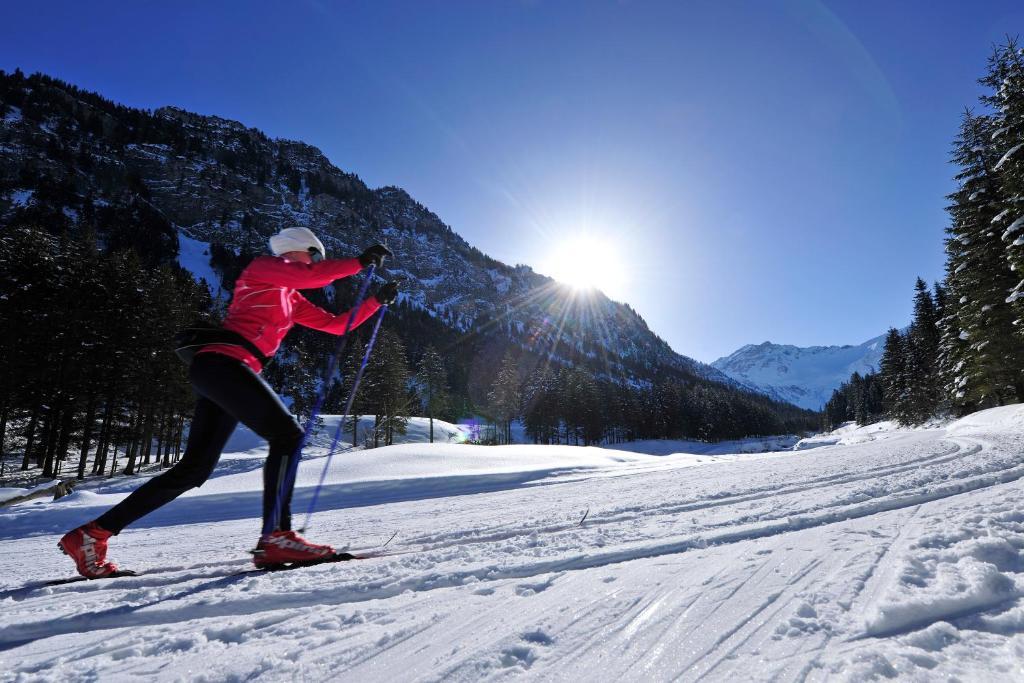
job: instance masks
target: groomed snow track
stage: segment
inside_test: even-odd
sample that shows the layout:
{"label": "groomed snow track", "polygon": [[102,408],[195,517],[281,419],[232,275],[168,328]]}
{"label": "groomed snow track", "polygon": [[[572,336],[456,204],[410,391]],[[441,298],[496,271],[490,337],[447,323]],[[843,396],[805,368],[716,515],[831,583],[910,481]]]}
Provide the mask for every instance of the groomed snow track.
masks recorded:
{"label": "groomed snow track", "polygon": [[1024,566],[1024,430],[1021,410],[1009,407],[951,429],[892,432],[868,443],[762,456],[698,467],[682,466],[670,457],[596,468],[557,470],[539,478],[508,479],[504,488],[481,476],[480,491],[329,510],[317,515],[315,536],[367,546],[401,528],[392,556],[273,575],[246,573],[243,553],[255,523],[247,518],[129,529],[111,544],[114,557],[141,576],[44,588],[24,585],[68,570],[51,549],[54,538],[16,531],[30,523],[23,511],[0,565],[0,679],[223,678],[326,679],[343,670],[370,680],[476,680],[520,676],[543,680],[816,680],[955,675],[977,679],[1011,673]]}

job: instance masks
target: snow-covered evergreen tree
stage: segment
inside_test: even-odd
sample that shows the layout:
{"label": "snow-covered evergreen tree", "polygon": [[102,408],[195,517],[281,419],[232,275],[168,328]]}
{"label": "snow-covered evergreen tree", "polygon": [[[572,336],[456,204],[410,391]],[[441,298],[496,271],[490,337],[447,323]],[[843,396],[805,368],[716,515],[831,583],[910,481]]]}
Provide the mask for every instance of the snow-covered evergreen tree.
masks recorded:
{"label": "snow-covered evergreen tree", "polygon": [[[981,81],[991,91],[981,99],[990,106],[992,113],[991,134],[982,146],[997,157],[992,169],[999,177],[1000,187],[1005,198],[1000,214],[1001,218],[995,224],[999,229],[1010,265],[1015,274],[1015,280],[1006,298],[1015,307],[1018,319],[1024,315],[1024,56],[1016,40],[1009,38],[1005,45],[997,47],[989,61],[989,72]],[[1018,330],[1018,334],[1024,334],[1024,330]]]}
{"label": "snow-covered evergreen tree", "polygon": [[1007,134],[999,117],[973,115],[969,112],[964,115],[952,158],[961,169],[956,178],[960,187],[949,196],[951,203],[947,209],[951,218],[946,244],[947,258],[947,311],[940,321],[942,340],[940,377],[944,380],[948,400],[959,413],[1024,398],[1021,371],[1024,367],[1024,339],[1013,326],[1018,314],[1012,308],[1018,279],[1006,257],[1005,241],[1017,231],[1016,223],[1024,224],[1024,211],[1019,222],[1011,202],[1006,201],[1004,175],[1007,162],[1013,157],[1000,141]]}
{"label": "snow-covered evergreen tree", "polygon": [[907,373],[907,413],[912,423],[920,424],[936,413],[939,402],[939,390],[937,377],[939,333],[937,313],[932,295],[924,281],[919,277],[915,283],[914,316],[905,347],[905,366]]}
{"label": "snow-covered evergreen tree", "polygon": [[898,329],[891,328],[887,334],[882,358],[880,362],[880,380],[883,392],[883,404],[886,415],[900,422],[906,422],[910,418],[904,412],[907,388],[905,339]]}

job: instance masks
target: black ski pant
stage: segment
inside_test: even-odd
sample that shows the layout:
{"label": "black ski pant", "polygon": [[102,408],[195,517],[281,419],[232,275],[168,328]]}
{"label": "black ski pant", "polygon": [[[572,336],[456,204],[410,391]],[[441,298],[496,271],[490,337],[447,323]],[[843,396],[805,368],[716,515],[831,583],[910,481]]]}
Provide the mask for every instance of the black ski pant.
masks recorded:
{"label": "black ski pant", "polygon": [[296,420],[265,380],[240,361],[217,353],[196,354],[189,371],[190,379],[198,398],[184,454],[172,468],[148,481],[96,520],[100,526],[116,534],[136,520],[168,503],[189,489],[201,486],[211,475],[229,438],[239,422],[269,442],[269,453],[264,469],[263,515],[265,528],[290,530],[290,510],[291,488],[283,492],[277,524],[270,520],[291,458],[295,455],[304,434]]}

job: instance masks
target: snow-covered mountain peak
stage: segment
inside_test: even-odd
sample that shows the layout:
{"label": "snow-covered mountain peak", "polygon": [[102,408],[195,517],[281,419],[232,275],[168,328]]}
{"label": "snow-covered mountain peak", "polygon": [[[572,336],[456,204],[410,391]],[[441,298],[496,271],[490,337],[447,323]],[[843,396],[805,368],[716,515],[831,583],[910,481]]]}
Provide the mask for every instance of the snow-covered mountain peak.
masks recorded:
{"label": "snow-covered mountain peak", "polygon": [[767,341],[760,344],[747,344],[728,356],[716,360],[712,365],[742,384],[773,397],[813,410],[820,410],[834,391],[854,372],[866,373],[877,370],[884,344],[884,334],[858,345],[846,345],[801,347]]}

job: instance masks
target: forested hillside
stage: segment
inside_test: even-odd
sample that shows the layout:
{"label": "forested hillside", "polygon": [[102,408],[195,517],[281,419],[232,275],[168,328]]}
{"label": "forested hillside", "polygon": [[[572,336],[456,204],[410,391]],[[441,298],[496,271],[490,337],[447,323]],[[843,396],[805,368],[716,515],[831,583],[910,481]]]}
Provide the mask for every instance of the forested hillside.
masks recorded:
{"label": "forested hillside", "polygon": [[[443,379],[429,409],[446,418],[483,414],[502,422],[525,416],[536,439],[589,443],[597,440],[665,436],[715,439],[801,430],[814,422],[812,414],[744,390],[714,369],[673,352],[629,306],[611,301],[599,292],[577,294],[523,265],[509,266],[483,255],[398,187],[370,189],[354,174],[343,172],[307,143],[273,139],[240,123],[166,107],[153,111],[134,110],[44,75],[28,75],[0,73],[0,234],[5,243],[0,314],[3,321],[2,432],[6,448],[52,469],[76,443],[95,451],[96,441],[143,459],[176,451],[188,414],[189,392],[170,349],[169,335],[188,320],[221,315],[236,276],[278,228],[306,224],[321,236],[331,255],[353,255],[372,242],[386,242],[396,254],[384,276],[402,281],[403,295],[385,325],[381,354],[403,368],[382,368],[369,382],[358,409],[366,413],[424,412],[425,355],[432,346],[441,360]],[[274,386],[293,399],[296,411],[307,412],[335,340],[320,333],[296,330],[265,374]],[[320,305],[338,310],[353,302],[355,281],[306,294]],[[402,382],[402,400],[381,401],[388,383]],[[339,410],[341,392],[336,390],[326,409]],[[497,369],[506,364],[502,390],[496,391]],[[45,288],[53,295],[39,298],[27,294]],[[197,289],[189,273],[207,284]]]}

